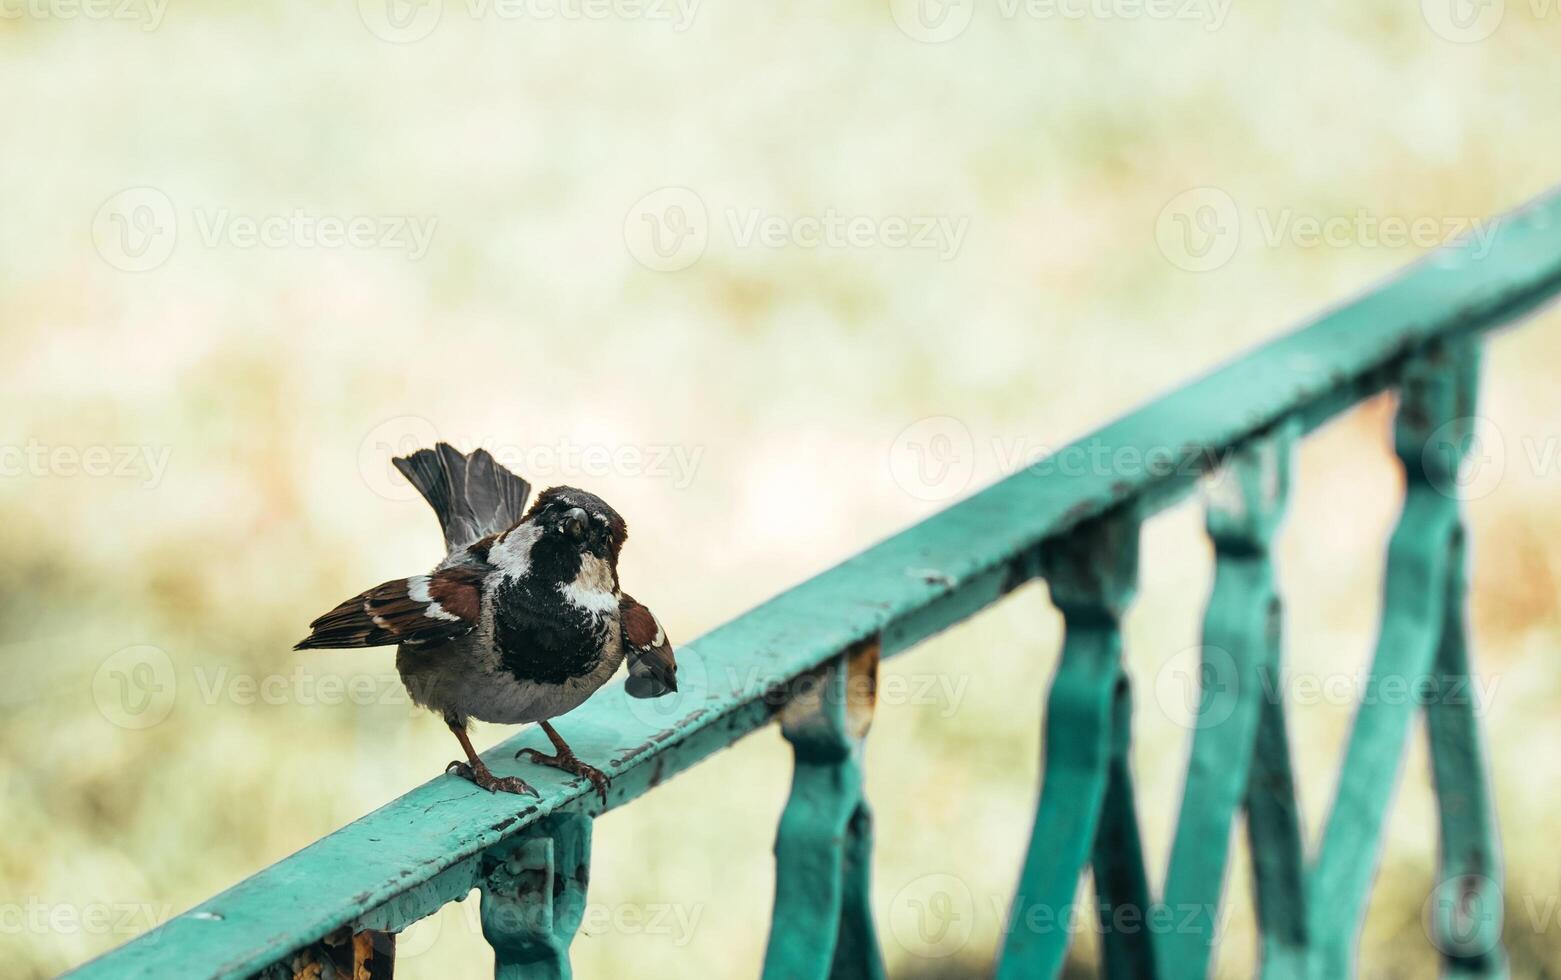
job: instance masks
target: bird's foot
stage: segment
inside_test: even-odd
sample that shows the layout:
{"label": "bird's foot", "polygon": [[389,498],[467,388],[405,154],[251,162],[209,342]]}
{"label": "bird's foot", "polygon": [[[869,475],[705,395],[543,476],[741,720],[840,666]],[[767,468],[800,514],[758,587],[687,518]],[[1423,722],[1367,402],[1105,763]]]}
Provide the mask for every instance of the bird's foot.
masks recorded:
{"label": "bird's foot", "polygon": [[529,784],[518,777],[496,777],[480,760],[475,767],[458,760],[450,762],[445,772],[455,774],[490,792],[502,792],[516,794],[529,794],[540,799],[540,794]]}
{"label": "bird's foot", "polygon": [[590,781],[605,806],[609,781],[605,773],[581,760],[571,752],[560,752],[554,755],[545,754],[535,748],[521,748],[516,754],[515,758],[525,757],[538,764],[559,769]]}

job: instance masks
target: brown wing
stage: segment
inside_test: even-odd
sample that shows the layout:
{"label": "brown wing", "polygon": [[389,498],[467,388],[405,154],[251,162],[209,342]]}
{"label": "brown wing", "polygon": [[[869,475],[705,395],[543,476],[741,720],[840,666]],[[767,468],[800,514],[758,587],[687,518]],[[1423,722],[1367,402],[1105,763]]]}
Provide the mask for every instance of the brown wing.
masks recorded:
{"label": "brown wing", "polygon": [[368,647],[403,643],[414,644],[440,643],[463,636],[474,628],[480,615],[481,583],[487,571],[477,566],[456,566],[425,575],[390,581],[346,601],[312,622],[310,635],[295,645],[295,649]]}
{"label": "brown wing", "polygon": [[625,647],[630,675],[626,685],[627,693],[638,698],[651,698],[677,691],[676,664],[673,649],[663,629],[649,609],[627,594],[622,594],[620,600],[620,628]]}

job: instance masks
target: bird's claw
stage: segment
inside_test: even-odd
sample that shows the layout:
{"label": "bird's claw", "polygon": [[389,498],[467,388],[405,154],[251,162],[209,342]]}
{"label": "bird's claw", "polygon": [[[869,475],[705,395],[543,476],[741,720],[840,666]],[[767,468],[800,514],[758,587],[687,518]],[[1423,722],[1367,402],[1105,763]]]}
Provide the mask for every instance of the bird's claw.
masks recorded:
{"label": "bird's claw", "polygon": [[456,759],[448,765],[446,771],[472,782],[479,787],[491,792],[502,792],[520,795],[527,794],[540,799],[540,794],[529,784],[515,776],[497,777],[484,765],[480,763],[475,767]]}
{"label": "bird's claw", "polygon": [[590,781],[605,806],[610,779],[602,771],[585,763],[572,753],[546,754],[534,748],[526,747],[516,752],[515,759],[525,757],[538,764],[559,769]]}

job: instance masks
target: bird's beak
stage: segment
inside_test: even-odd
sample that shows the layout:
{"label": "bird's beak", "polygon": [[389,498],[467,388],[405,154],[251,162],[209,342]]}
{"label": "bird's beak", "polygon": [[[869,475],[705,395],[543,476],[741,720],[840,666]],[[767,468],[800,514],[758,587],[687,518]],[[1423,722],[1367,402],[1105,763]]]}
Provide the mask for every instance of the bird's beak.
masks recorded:
{"label": "bird's beak", "polygon": [[677,691],[676,664],[670,646],[641,655],[631,656],[628,663],[629,673],[626,689],[630,696],[643,699],[659,697]]}
{"label": "bird's beak", "polygon": [[565,514],[560,528],[572,538],[580,539],[584,537],[589,526],[589,517],[583,509],[577,507],[571,509]]}

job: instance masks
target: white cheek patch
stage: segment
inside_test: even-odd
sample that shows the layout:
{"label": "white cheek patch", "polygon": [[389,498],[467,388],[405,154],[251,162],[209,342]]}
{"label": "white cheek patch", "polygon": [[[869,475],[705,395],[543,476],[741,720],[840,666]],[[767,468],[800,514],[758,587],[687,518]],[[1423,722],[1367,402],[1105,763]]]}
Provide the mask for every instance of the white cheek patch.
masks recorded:
{"label": "white cheek patch", "polygon": [[559,591],[566,601],[580,608],[597,615],[605,615],[618,610],[619,598],[613,586],[610,565],[593,555],[586,554],[581,556],[580,568],[573,582],[558,585]]}
{"label": "white cheek patch", "polygon": [[584,553],[581,557],[581,566],[573,584],[582,588],[610,593],[614,592],[610,565],[594,555]]}
{"label": "white cheek patch", "polygon": [[591,587],[577,581],[559,585],[558,590],[565,600],[578,607],[594,614],[603,615],[616,610],[620,602],[614,592]]}
{"label": "white cheek patch", "polygon": [[524,576],[529,569],[529,558],[532,548],[541,535],[541,528],[534,524],[526,524],[515,528],[504,536],[502,540],[496,541],[489,551],[487,562],[507,576],[517,578]]}

